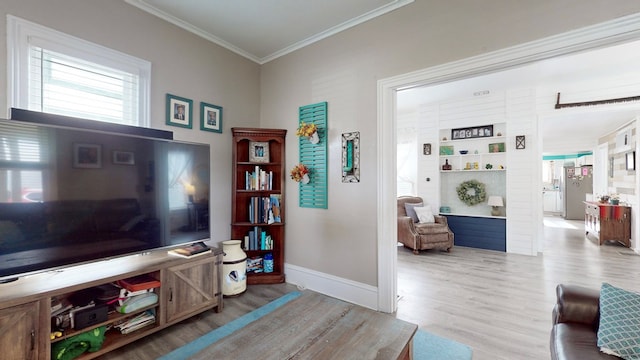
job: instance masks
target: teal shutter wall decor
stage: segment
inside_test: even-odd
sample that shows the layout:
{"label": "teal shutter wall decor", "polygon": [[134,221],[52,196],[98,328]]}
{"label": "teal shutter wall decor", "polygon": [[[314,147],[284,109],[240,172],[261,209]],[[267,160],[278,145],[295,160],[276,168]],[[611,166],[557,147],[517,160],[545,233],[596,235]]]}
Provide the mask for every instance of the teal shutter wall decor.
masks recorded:
{"label": "teal shutter wall decor", "polygon": [[303,106],[299,108],[299,123],[314,123],[317,127],[320,141],[316,144],[312,144],[306,137],[299,137],[299,162],[307,166],[310,170],[310,182],[307,184],[299,183],[299,206],[302,207],[328,209],[328,191],[327,182],[328,178],[327,159],[327,150],[328,146],[327,141],[328,130],[327,121],[327,102],[320,103]]}

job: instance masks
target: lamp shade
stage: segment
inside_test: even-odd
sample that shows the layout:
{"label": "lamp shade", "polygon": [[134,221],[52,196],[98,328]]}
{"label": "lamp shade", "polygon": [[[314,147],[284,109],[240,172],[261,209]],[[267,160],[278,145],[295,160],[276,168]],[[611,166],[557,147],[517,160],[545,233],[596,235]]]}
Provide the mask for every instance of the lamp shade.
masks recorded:
{"label": "lamp shade", "polygon": [[503,200],[501,196],[490,196],[487,203],[489,206],[493,206],[502,207],[504,206]]}

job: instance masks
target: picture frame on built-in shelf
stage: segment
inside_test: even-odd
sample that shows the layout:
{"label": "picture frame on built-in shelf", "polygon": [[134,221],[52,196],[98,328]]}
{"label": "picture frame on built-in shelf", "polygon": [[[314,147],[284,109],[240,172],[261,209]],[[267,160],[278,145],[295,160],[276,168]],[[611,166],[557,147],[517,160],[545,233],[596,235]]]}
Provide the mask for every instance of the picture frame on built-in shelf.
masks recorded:
{"label": "picture frame on built-in shelf", "polygon": [[249,161],[259,163],[269,163],[269,142],[261,142],[249,141]]}
{"label": "picture frame on built-in shelf", "polygon": [[73,168],[102,168],[102,145],[97,144],[74,143],[73,152]]}
{"label": "picture frame on built-in shelf", "polygon": [[489,144],[489,153],[494,153],[505,152],[505,143],[503,142],[501,143],[493,143]]}
{"label": "picture frame on built-in shelf", "polygon": [[453,155],[454,151],[454,147],[452,146],[445,145],[441,145],[439,150],[439,154],[442,155]]}
{"label": "picture frame on built-in shelf", "polygon": [[135,159],[134,154],[133,152],[125,151],[113,151],[112,156],[112,160],[113,164],[122,165],[135,165]]}
{"label": "picture frame on built-in shelf", "polygon": [[451,130],[451,139],[454,140],[492,137],[493,135],[493,125],[484,125],[482,126],[470,127],[454,129]]}
{"label": "picture frame on built-in shelf", "polygon": [[201,102],[200,104],[201,120],[200,129],[205,131],[209,131],[213,132],[222,133],[223,108],[219,106]]}
{"label": "picture frame on built-in shelf", "polygon": [[193,101],[189,99],[184,98],[170,94],[166,94],[166,124],[168,125],[182,127],[192,129],[192,107]]}

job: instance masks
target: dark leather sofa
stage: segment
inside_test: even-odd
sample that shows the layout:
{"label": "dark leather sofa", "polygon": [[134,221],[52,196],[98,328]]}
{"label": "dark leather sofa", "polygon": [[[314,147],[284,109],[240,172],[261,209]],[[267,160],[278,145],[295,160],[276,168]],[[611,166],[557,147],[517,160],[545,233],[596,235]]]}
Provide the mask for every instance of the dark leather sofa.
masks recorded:
{"label": "dark leather sofa", "polygon": [[68,246],[79,243],[98,243],[116,239],[128,238],[146,242],[158,241],[159,224],[157,220],[147,218],[143,215],[137,199],[127,199],[89,200],[76,200],[54,201],[38,203],[0,203],[0,253],[7,252],[31,250],[45,247]]}
{"label": "dark leather sofa", "polygon": [[597,346],[597,334],[600,316],[599,307],[599,290],[591,289],[573,285],[559,284],[556,289],[557,302],[553,310],[552,317],[553,325],[550,340],[551,359],[558,360],[562,359],[573,360],[608,359],[621,359],[617,357],[602,353]]}

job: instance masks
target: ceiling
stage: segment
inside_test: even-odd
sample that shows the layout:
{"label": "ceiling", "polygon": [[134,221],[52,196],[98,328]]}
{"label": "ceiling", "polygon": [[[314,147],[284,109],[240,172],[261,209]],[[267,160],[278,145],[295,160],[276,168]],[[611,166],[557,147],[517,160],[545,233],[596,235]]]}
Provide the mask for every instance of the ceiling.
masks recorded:
{"label": "ceiling", "polygon": [[128,3],[256,62],[262,64],[371,19],[413,2],[415,0],[179,0],[124,0]]}
{"label": "ceiling", "polygon": [[[561,103],[603,100],[598,94],[591,94],[592,89],[607,88],[617,94],[614,98],[638,96],[636,84],[640,84],[640,72],[636,69],[640,59],[640,42],[633,42],[566,56],[559,57],[504,71],[451,82],[443,84],[403,90],[398,93],[397,107],[400,114],[415,111],[420,104],[436,103],[475,96],[489,96],[494,93],[510,89],[535,88],[537,104],[549,104],[538,108],[537,114],[542,123],[543,154],[568,154],[592,151],[599,138],[611,133],[632,121],[640,112],[640,101],[613,104],[568,108],[557,110],[553,106],[556,102],[556,93],[561,92]],[[568,143],[574,144],[572,149],[567,148]]]}
{"label": "ceiling", "polygon": [[[415,0],[180,0],[124,0],[128,3],[260,64],[266,63],[281,56],[408,4]],[[400,113],[414,110],[420,104],[467,97],[479,93],[483,96],[514,88],[535,88],[539,102],[555,102],[556,92],[562,92],[562,102],[601,100],[588,97],[589,93],[576,95],[581,83],[586,88],[593,88],[595,82],[610,82],[622,77],[629,84],[629,77],[637,77],[632,80],[640,84],[640,72],[636,71],[640,59],[640,43],[630,43],[568,56],[560,57],[505,71],[437,85],[406,90],[399,92],[397,105]],[[540,110],[538,114],[542,122],[543,153],[548,154],[568,153],[559,144],[566,144],[568,138],[579,139],[581,144],[596,144],[598,138],[614,131],[627,123],[640,113],[640,102],[606,105],[556,110],[550,105],[548,111]],[[591,145],[579,145],[572,152],[592,151]],[[635,96],[640,94],[625,94],[618,97]]]}

